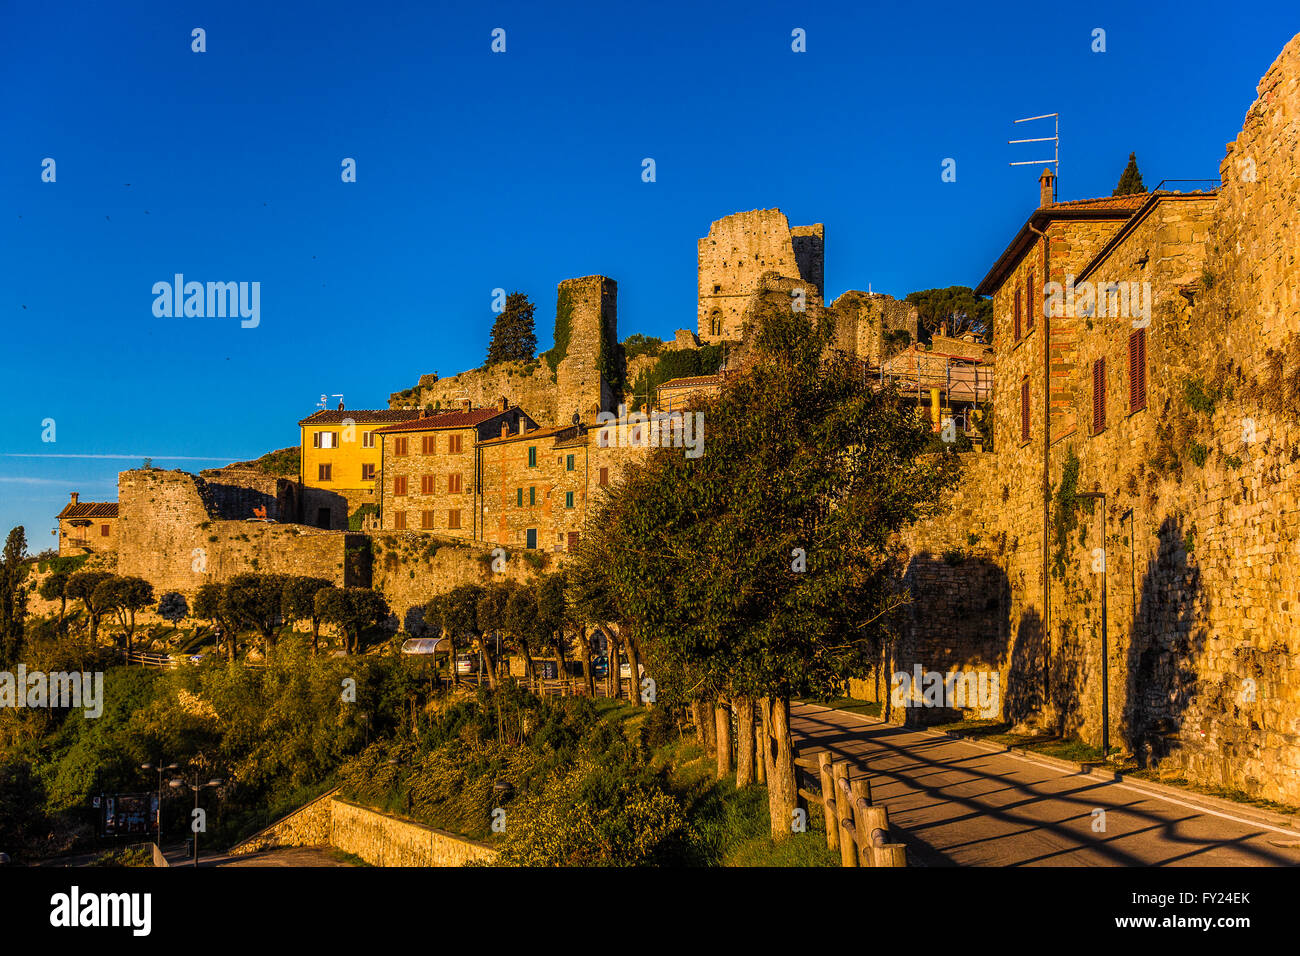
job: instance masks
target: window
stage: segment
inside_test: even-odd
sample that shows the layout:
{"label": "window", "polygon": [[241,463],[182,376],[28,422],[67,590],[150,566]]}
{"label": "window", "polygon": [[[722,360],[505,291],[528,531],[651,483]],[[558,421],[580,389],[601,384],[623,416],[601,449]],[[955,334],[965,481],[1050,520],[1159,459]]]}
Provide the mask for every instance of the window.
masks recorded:
{"label": "window", "polygon": [[1024,377],[1021,383],[1021,394],[1020,398],[1021,410],[1021,441],[1024,442],[1028,441],[1030,437],[1030,389],[1028,377]]}
{"label": "window", "polygon": [[536,549],[537,545],[537,529],[527,529],[526,536],[526,547],[530,549]]}
{"label": "window", "polygon": [[399,437],[394,439],[394,454],[397,456],[408,456],[408,437]]}
{"label": "window", "polygon": [[600,432],[598,441],[599,447],[606,448],[604,447],[609,447],[609,429],[602,429]]}
{"label": "window", "polygon": [[406,519],[406,511],[393,511],[394,521],[393,527],[397,530],[405,530],[407,526]]}
{"label": "window", "polygon": [[458,473],[448,475],[448,493],[454,494],[458,494],[462,492],[462,475]]}
{"label": "window", "polygon": [[435,493],[435,477],[426,475],[421,477],[421,494],[430,495]]}
{"label": "window", "polygon": [[368,431],[362,433],[362,444],[363,448],[374,448],[374,431]]}
{"label": "window", "polygon": [[575,471],[575,455],[570,454],[566,456],[565,463],[566,471]]}
{"label": "window", "polygon": [[332,481],[332,464],[318,464],[318,481]]}
{"label": "window", "polygon": [[536,504],[536,490],[535,486],[530,486],[528,490],[529,506],[533,508]]}
{"label": "window", "polygon": [[421,440],[421,453],[425,455],[430,455],[436,452],[436,435],[424,435]]}
{"label": "window", "polygon": [[1026,293],[1026,325],[1028,331],[1033,331],[1035,324],[1036,310],[1041,307],[1041,299],[1036,288],[1034,272],[1032,268],[1029,272]]}
{"label": "window", "polygon": [[516,505],[518,508],[523,506],[523,488],[517,488]]}
{"label": "window", "polygon": [[598,484],[599,486],[604,487],[609,484],[609,471],[608,467],[600,467],[599,471]]}
{"label": "window", "polygon": [[1022,293],[1021,289],[1018,285],[1015,290],[1014,307],[1013,341],[1019,341],[1022,334]]}
{"label": "window", "polygon": [[565,492],[565,507],[569,509],[574,508],[575,493],[572,491]]}
{"label": "window", "polygon": [[1094,360],[1093,367],[1092,399],[1093,405],[1093,433],[1096,434],[1104,430],[1106,426],[1106,367],[1105,358]]}
{"label": "window", "polygon": [[315,432],[313,435],[313,447],[320,448],[335,448],[339,447],[338,436],[338,432],[329,432]]}
{"label": "window", "polygon": [[448,517],[448,528],[452,530],[459,530],[461,527],[461,511],[458,509],[449,510]]}
{"label": "window", "polygon": [[425,530],[430,530],[435,527],[434,520],[434,510],[423,510],[421,514],[421,528]]}
{"label": "window", "polygon": [[1146,408],[1146,328],[1131,331],[1128,344],[1129,380],[1129,404],[1131,413]]}
{"label": "window", "polygon": [[110,536],[110,525],[106,524],[101,524],[100,531],[101,537],[106,537]]}
{"label": "window", "polygon": [[373,481],[376,476],[376,465],[372,463],[373,464],[363,464],[361,467],[361,479],[364,481]]}
{"label": "window", "polygon": [[448,453],[452,454],[461,453],[463,450],[463,435],[453,435],[448,437]]}
{"label": "window", "polygon": [[396,496],[403,496],[407,494],[407,476],[398,476],[394,478],[393,493]]}
{"label": "window", "polygon": [[528,447],[528,467],[536,467],[537,463],[537,448],[533,446]]}

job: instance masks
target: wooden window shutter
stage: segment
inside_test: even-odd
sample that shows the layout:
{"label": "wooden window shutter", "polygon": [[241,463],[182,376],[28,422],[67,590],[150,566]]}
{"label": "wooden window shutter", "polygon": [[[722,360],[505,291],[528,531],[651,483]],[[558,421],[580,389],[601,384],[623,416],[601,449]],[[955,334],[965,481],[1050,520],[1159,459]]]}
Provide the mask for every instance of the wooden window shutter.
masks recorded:
{"label": "wooden window shutter", "polygon": [[1022,379],[1021,388],[1021,441],[1028,441],[1030,437],[1030,389],[1028,377]]}
{"label": "wooden window shutter", "polygon": [[1093,434],[1099,433],[1106,428],[1106,367],[1105,358],[1094,360],[1093,367]]}
{"label": "wooden window shutter", "polygon": [[1013,341],[1017,341],[1021,338],[1022,322],[1022,295],[1020,287],[1018,285],[1015,291],[1014,306],[1014,318]]}
{"label": "wooden window shutter", "polygon": [[1028,283],[1026,293],[1026,324],[1029,331],[1033,330],[1035,326],[1036,311],[1040,306],[1041,300],[1037,294],[1034,271],[1030,269],[1028,277]]}
{"label": "wooden window shutter", "polygon": [[1146,338],[1145,329],[1137,329],[1130,334],[1128,355],[1129,363],[1129,373],[1130,411],[1137,411],[1146,408]]}

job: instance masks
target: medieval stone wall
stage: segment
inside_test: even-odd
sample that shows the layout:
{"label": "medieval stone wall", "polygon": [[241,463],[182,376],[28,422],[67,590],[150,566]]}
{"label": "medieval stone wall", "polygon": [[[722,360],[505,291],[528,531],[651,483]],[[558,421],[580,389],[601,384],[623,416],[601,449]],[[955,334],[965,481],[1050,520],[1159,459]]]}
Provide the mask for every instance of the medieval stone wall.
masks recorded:
{"label": "medieval stone wall", "polygon": [[592,421],[602,411],[615,411],[618,399],[611,380],[618,378],[617,297],[617,282],[604,276],[586,276],[562,281],[557,288],[557,326],[563,312],[567,317],[569,333],[566,351],[557,368],[557,390],[554,416],[542,422],[559,426],[571,424],[575,413],[585,422]]}

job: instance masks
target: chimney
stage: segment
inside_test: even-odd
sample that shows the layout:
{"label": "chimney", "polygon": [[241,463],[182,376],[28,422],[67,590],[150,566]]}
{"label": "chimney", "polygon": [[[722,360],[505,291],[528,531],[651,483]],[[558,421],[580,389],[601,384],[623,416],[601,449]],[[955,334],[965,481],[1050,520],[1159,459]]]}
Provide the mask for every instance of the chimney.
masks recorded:
{"label": "chimney", "polygon": [[1040,185],[1040,208],[1048,205],[1054,202],[1054,192],[1055,176],[1050,168],[1045,167],[1039,179]]}
{"label": "chimney", "polygon": [[71,492],[71,505],[77,505],[79,498],[79,492]]}
{"label": "chimney", "polygon": [[342,400],[340,400],[337,405],[337,410],[340,411],[346,410],[344,408],[344,404]]}
{"label": "chimney", "polygon": [[467,412],[471,412],[473,409],[473,405],[472,400],[467,398],[464,402],[465,410]]}
{"label": "chimney", "polygon": [[509,433],[509,421],[503,421],[501,425],[501,437],[506,437]]}
{"label": "chimney", "polygon": [[503,412],[509,409],[509,404],[507,398],[503,396],[500,400],[500,407]]}

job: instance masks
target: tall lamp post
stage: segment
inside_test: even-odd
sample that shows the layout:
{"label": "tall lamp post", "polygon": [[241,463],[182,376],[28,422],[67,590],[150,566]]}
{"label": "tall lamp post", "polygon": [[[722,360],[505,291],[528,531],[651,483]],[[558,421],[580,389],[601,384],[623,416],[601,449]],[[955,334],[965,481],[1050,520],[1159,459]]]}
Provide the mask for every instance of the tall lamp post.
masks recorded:
{"label": "tall lamp post", "polygon": [[[169,783],[170,787],[178,789],[187,787],[193,791],[195,796],[194,810],[198,810],[199,797],[200,791],[206,788],[215,788],[220,786],[223,781],[215,778],[206,782],[200,782],[199,775],[196,771],[194,781],[192,785],[188,780],[181,778],[172,779]],[[198,831],[193,831],[193,844],[194,868],[198,866],[199,853],[198,846]]]}
{"label": "tall lamp post", "polygon": [[1102,560],[1101,571],[1102,576],[1101,589],[1101,672],[1102,676],[1101,685],[1102,750],[1104,760],[1109,754],[1108,676],[1107,587],[1107,566],[1108,562],[1106,528],[1106,494],[1102,492],[1076,492],[1076,497],[1101,501]]}
{"label": "tall lamp post", "polygon": [[158,775],[157,791],[158,803],[156,814],[156,839],[160,849],[162,844],[161,835],[161,811],[162,799],[163,777],[167,772],[179,769],[178,764],[174,763],[164,765],[160,759],[157,763],[143,763],[140,768],[147,771],[156,771]]}

